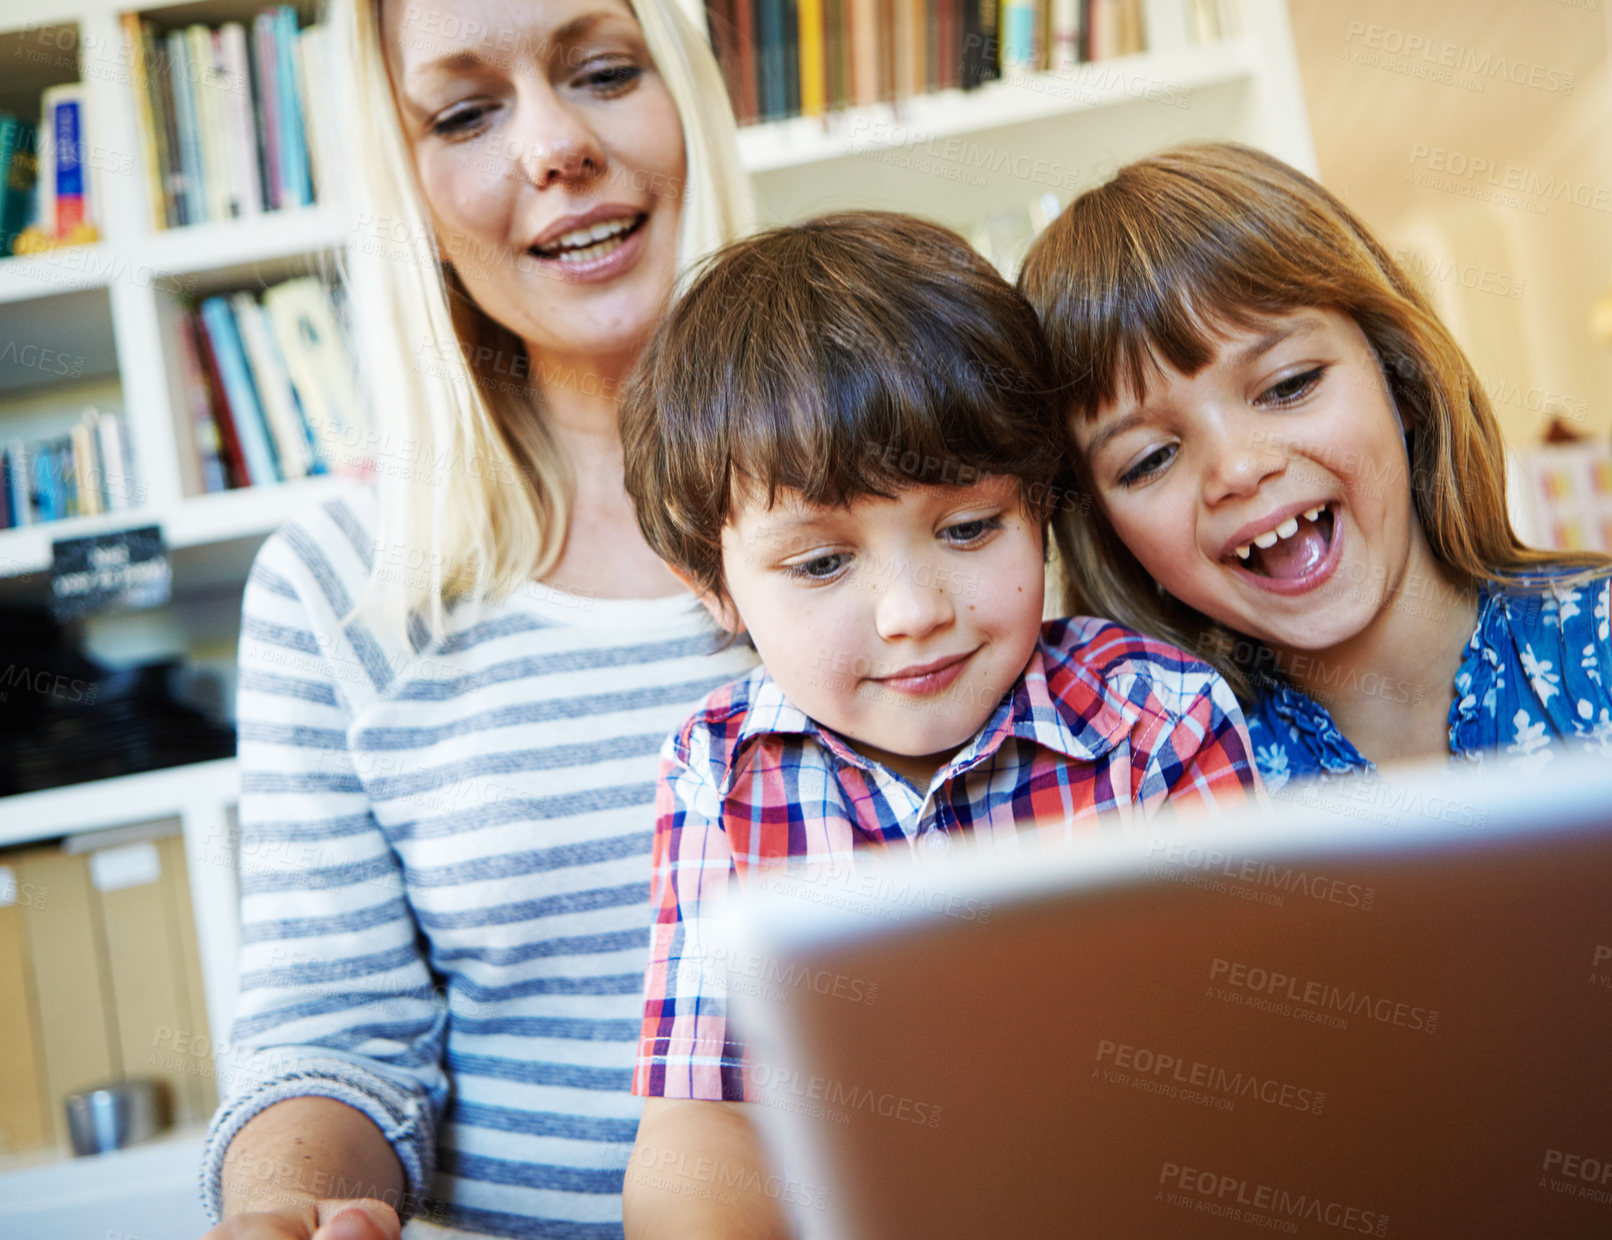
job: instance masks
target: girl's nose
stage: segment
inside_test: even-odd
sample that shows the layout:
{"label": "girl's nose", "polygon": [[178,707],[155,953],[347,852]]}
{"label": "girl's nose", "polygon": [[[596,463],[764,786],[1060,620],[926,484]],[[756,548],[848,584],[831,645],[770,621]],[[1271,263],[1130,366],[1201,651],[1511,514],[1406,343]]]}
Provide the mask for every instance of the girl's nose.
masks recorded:
{"label": "girl's nose", "polygon": [[1227,426],[1216,442],[1210,445],[1211,463],[1205,473],[1205,501],[1212,505],[1254,493],[1266,480],[1285,472],[1288,456],[1286,447],[1266,429],[1246,426]]}
{"label": "girl's nose", "polygon": [[877,576],[869,585],[880,594],[876,606],[875,619],[878,635],[885,641],[923,638],[946,627],[954,620],[955,611],[950,595],[936,573],[925,571],[925,566],[903,561]]}

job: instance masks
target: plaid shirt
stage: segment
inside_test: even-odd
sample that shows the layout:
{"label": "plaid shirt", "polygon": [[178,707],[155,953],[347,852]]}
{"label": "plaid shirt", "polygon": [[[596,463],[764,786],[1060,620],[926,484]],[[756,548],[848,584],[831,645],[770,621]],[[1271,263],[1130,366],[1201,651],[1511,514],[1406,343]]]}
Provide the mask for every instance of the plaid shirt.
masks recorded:
{"label": "plaid shirt", "polygon": [[949,833],[971,832],[989,848],[1013,847],[1021,830],[1068,835],[1126,829],[1153,816],[1164,802],[1195,804],[1211,813],[1262,794],[1242,713],[1228,685],[1212,668],[1177,649],[1102,620],[1079,617],[1048,623],[1024,673],[977,734],[921,791],[817,724],[789,702],[763,668],[715,692],[666,744],[658,789],[651,900],[654,918],[645,983],[645,1008],[633,1093],[676,1098],[755,1100],[761,1093],[746,1077],[743,1042],[728,1033],[725,1011],[726,969],[706,952],[704,927],[725,897],[732,877],[798,862],[829,866],[848,861],[853,848],[946,848]]}

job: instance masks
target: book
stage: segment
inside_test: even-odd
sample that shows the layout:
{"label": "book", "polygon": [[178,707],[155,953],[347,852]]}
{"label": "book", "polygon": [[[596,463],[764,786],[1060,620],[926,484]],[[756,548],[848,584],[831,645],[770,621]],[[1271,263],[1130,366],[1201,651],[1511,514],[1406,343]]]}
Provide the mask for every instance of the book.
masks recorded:
{"label": "book", "polygon": [[263,293],[263,307],[292,381],[299,405],[319,455],[330,463],[357,464],[366,434],[351,358],[327,288],[317,278],[309,276],[287,281],[270,288]]}
{"label": "book", "polygon": [[220,97],[224,107],[223,119],[227,142],[232,204],[236,217],[251,217],[262,213],[262,203],[248,62],[249,58],[245,29],[240,23],[232,22],[220,26],[214,37],[220,75]]}
{"label": "book", "polygon": [[10,492],[12,527],[25,527],[36,523],[32,493],[32,472],[25,443],[20,439],[12,439],[7,450],[7,458]]}
{"label": "book", "polygon": [[787,84],[785,66],[784,15],[784,0],[755,0],[756,8],[758,48],[758,77],[760,117],[764,120],[781,120],[787,113]]}
{"label": "book", "polygon": [[120,23],[130,70],[130,86],[138,124],[141,161],[153,229],[161,229],[167,226],[161,161],[157,148],[158,127],[152,105],[150,77],[140,19],[137,13],[126,12],[121,15]]}
{"label": "book", "polygon": [[331,73],[328,29],[315,24],[302,29],[296,38],[296,64],[299,95],[304,104],[303,114],[311,181],[310,201],[325,201],[341,165],[341,154],[335,146],[327,109],[323,122],[311,104],[318,96],[319,84],[330,80]]}
{"label": "book", "polygon": [[197,473],[191,483],[192,487],[206,494],[228,489],[230,484],[224,461],[222,436],[215,416],[209,385],[196,338],[195,322],[191,315],[182,313],[176,319],[175,332],[182,371],[182,383],[188,418],[196,451]]}
{"label": "book", "polygon": [[288,5],[280,5],[273,13],[274,61],[276,72],[276,93],[280,111],[282,205],[297,206],[313,202],[303,112],[296,81],[295,51],[298,29],[295,11]]}
{"label": "book", "polygon": [[172,83],[172,67],[166,57],[166,41],[160,43],[151,22],[141,22],[141,35],[147,66],[156,143],[163,174],[163,207],[168,227],[182,226],[189,222],[187,193]]}
{"label": "book", "polygon": [[270,11],[265,10],[257,15],[253,26],[251,44],[255,79],[259,146],[263,154],[263,188],[265,209],[276,209],[285,204],[282,194],[283,178],[281,170],[282,156],[281,121],[278,91],[278,75],[275,64],[275,19]]}
{"label": "book", "polygon": [[825,58],[824,0],[798,0],[800,110],[803,115],[821,115],[826,111],[828,97]]}
{"label": "book", "polygon": [[285,479],[301,478],[324,470],[315,463],[311,442],[298,409],[289,374],[274,342],[262,308],[249,293],[239,292],[230,296],[230,304],[275,451],[281,477]]}
{"label": "book", "polygon": [[194,91],[207,197],[207,218],[218,221],[233,218],[233,191],[228,144],[224,120],[224,101],[213,31],[201,25],[193,25],[186,30],[192,67],[195,74]]}
{"label": "book", "polygon": [[207,198],[196,109],[196,98],[187,37],[181,29],[168,32],[165,40],[169,65],[168,77],[172,85],[176,129],[179,147],[184,214],[187,223],[194,224],[208,219]]}
{"label": "book", "polygon": [[72,472],[76,485],[79,515],[99,515],[107,510],[103,493],[104,475],[99,456],[96,431],[97,411],[92,407],[86,409],[84,418],[70,431]]}
{"label": "book", "polygon": [[275,452],[257,391],[229,301],[220,294],[204,299],[200,308],[202,325],[218,370],[231,420],[239,440],[251,486],[280,480]]}
{"label": "book", "polygon": [[141,497],[136,490],[135,474],[130,455],[131,445],[123,429],[121,416],[115,413],[101,413],[96,421],[96,432],[103,479],[102,483],[108,511],[124,511],[138,506]]}
{"label": "book", "polygon": [[876,102],[879,92],[877,38],[877,0],[846,0],[850,21],[848,33],[851,101],[853,105],[862,106]]}
{"label": "book", "polygon": [[37,130],[31,122],[10,114],[0,114],[0,258],[9,255],[16,237],[26,226],[32,213],[37,176]]}
{"label": "book", "polygon": [[229,407],[221,372],[199,313],[192,312],[181,318],[181,344],[187,338],[192,344],[199,371],[195,378],[199,388],[204,394],[218,433],[221,460],[229,488],[251,486],[251,477]]}

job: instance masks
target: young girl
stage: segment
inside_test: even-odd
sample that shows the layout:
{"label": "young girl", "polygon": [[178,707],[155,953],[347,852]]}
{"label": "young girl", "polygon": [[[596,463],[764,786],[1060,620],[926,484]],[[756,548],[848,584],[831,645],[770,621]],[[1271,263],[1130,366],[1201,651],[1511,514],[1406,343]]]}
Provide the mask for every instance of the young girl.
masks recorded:
{"label": "young girl", "polygon": [[1612,645],[1609,641],[1609,563],[1604,557],[1524,547],[1506,515],[1502,435],[1470,363],[1413,283],[1358,220],[1324,188],[1273,157],[1235,145],[1180,148],[1124,167],[1114,180],[1079,197],[1031,248],[1020,284],[1043,318],[1067,390],[1083,485],[1097,503],[1057,518],[1071,611],[1100,615],[1196,651],[1218,666],[1245,700],[1261,772],[1273,790],[1295,777],[1369,769],[1380,762],[1449,753],[1473,760],[1494,749],[1543,765],[1564,738],[1612,748]]}

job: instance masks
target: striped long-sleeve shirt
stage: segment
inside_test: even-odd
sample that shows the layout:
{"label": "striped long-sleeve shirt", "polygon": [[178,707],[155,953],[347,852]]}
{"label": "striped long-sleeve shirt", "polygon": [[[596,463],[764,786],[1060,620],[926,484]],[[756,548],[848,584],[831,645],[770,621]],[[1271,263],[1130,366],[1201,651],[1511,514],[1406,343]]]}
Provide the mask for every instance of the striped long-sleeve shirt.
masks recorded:
{"label": "striped long-sleeve shirt", "polygon": [[[727,645],[689,595],[643,600],[588,599],[534,586],[498,603],[455,606],[442,639],[390,645],[362,622],[343,622],[372,573],[421,571],[423,566],[372,537],[374,497],[362,491],[298,520],[265,543],[245,588],[240,652],[242,978],[225,1099],[211,1126],[202,1173],[204,1200],[217,1217],[222,1155],[243,1124],[274,1101],[313,1094],[342,1100],[368,1115],[388,1137],[407,1175],[409,1198],[452,1227],[486,1234],[580,1238],[621,1236],[620,1191],[642,1103],[628,1094],[642,1012],[657,756],[666,738],[709,691],[753,666],[751,650]],[[340,1185],[311,1183],[312,1192],[340,1197]]]}

